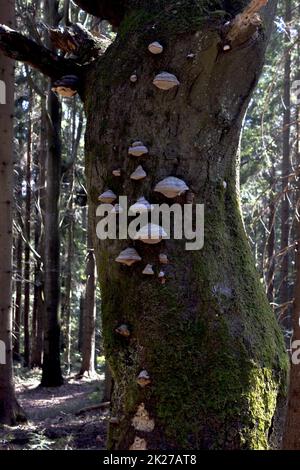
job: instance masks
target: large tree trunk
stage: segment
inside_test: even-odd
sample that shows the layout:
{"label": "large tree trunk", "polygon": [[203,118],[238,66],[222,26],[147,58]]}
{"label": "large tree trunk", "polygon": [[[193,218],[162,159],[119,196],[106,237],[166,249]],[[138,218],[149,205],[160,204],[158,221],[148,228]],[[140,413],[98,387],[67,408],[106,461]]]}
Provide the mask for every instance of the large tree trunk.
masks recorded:
{"label": "large tree trunk", "polygon": [[[264,449],[278,441],[276,405],[282,405],[287,365],[282,336],[265,296],[252,260],[240,213],[237,172],[238,164],[237,153],[243,117],[261,69],[269,29],[274,13],[274,2],[267,8],[266,26],[256,37],[224,54],[220,34],[220,21],[212,14],[210,22],[205,19],[204,8],[212,9],[208,3],[194,0],[154,2],[132,0],[126,3],[136,6],[121,23],[118,36],[103,58],[94,62],[86,78],[84,100],[87,119],[86,148],[86,170],[91,207],[95,215],[98,194],[110,187],[117,195],[127,195],[130,204],[143,195],[151,202],[167,201],[153,193],[154,184],[170,174],[183,178],[195,194],[195,203],[205,204],[205,245],[202,251],[185,251],[184,242],[170,240],[164,244],[172,264],[167,266],[167,282],[164,286],[154,277],[149,279],[141,274],[146,263],[156,264],[160,248],[124,241],[94,241],[102,293],[103,329],[106,353],[115,381],[112,411],[121,423],[110,427],[108,444],[111,449],[145,448],[152,449],[190,448],[195,449]],[[121,250],[133,244],[144,260],[141,264],[125,269],[114,261]],[[177,90],[159,91],[152,83],[154,76],[163,70],[176,75],[181,83]],[[149,155],[140,160],[128,156],[128,148],[134,140],[142,140],[149,147]],[[128,176],[141,162],[149,175],[140,183],[133,183]],[[163,54],[153,57],[147,50],[148,43],[158,39],[164,46]],[[151,384],[142,389],[137,383],[137,377],[143,368],[150,374]],[[116,327],[122,322],[130,326],[131,336],[124,339],[116,334]],[[122,167],[123,178],[112,177],[112,169]],[[139,80],[134,84],[128,79],[135,71]],[[144,407],[150,418],[141,417]],[[241,3],[235,2],[235,8],[241,8]],[[225,8],[234,13],[231,6]]]}
{"label": "large tree trunk", "polygon": [[[0,284],[1,288],[0,305],[0,339],[1,353],[3,344],[5,348],[5,361],[0,360],[0,423],[11,425],[15,424],[19,421],[24,419],[24,415],[16,400],[13,379],[12,323],[12,216],[13,194],[13,149],[12,145],[13,139],[14,81],[14,69],[13,62],[0,55],[0,80],[6,84],[6,104],[0,104],[1,108],[0,113],[0,146],[1,150],[0,165]],[[4,22],[12,27],[14,16],[14,2],[9,0],[2,4],[0,14],[0,23]]]}
{"label": "large tree trunk", "polygon": [[[60,244],[59,221],[59,204],[61,169],[61,142],[60,138],[61,118],[61,110],[59,101],[56,95],[49,88],[48,103],[48,146],[47,169],[46,207],[45,218],[45,308],[44,341],[43,369],[41,385],[49,387],[56,386],[60,386],[63,382],[60,363],[60,330],[59,317],[60,295]],[[58,23],[58,2],[54,1],[46,0],[45,5],[46,15],[46,19],[49,25],[57,27]]]}

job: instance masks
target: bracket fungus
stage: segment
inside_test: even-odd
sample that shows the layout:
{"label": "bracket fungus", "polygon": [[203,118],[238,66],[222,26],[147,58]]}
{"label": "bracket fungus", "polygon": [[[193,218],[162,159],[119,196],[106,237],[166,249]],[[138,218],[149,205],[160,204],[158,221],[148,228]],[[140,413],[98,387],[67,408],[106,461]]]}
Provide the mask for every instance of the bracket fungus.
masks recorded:
{"label": "bracket fungus", "polygon": [[134,239],[139,240],[146,244],[155,244],[160,243],[163,239],[167,238],[167,234],[163,228],[164,227],[162,227],[158,225],[149,223],[141,228],[135,235]]}
{"label": "bracket fungus", "polygon": [[223,181],[223,188],[226,189],[227,189],[227,182],[225,181]]}
{"label": "bracket fungus", "polygon": [[231,46],[228,44],[227,44],[223,46],[223,51],[225,51],[226,52],[231,50]]}
{"label": "bracket fungus", "polygon": [[164,271],[160,271],[158,275],[159,281],[160,279],[161,284],[165,284],[166,282],[165,272]]}
{"label": "bracket fungus", "polygon": [[159,256],[159,261],[160,263],[165,265],[169,263],[168,256],[166,254],[162,253],[160,253]]}
{"label": "bracket fungus", "polygon": [[137,379],[137,383],[143,388],[150,384],[151,382],[150,376],[148,372],[146,370],[142,370],[138,376]]}
{"label": "bracket fungus", "polygon": [[52,89],[52,91],[56,92],[57,93],[63,97],[72,97],[76,95],[78,90],[79,84],[79,79],[77,76],[73,75],[66,75],[68,76],[64,76],[60,79],[54,82]]}
{"label": "bracket fungus", "polygon": [[121,205],[117,204],[115,204],[115,205],[111,211],[110,214],[121,214],[125,211],[124,210]]}
{"label": "bracket fungus", "polygon": [[153,266],[151,264],[147,264],[147,265],[142,272],[142,274],[147,275],[154,275]]}
{"label": "bracket fungus", "polygon": [[171,176],[166,178],[161,181],[155,186],[154,191],[157,192],[162,193],[165,197],[170,198],[174,198],[180,195],[189,190],[189,188],[184,181],[176,177]]}
{"label": "bracket fungus", "polygon": [[142,432],[151,432],[154,430],[155,426],[155,422],[152,418],[151,420],[149,414],[145,407],[144,403],[141,403],[139,406],[135,415],[132,419],[131,423],[135,430]]}
{"label": "bracket fungus", "polygon": [[135,73],[130,76],[130,80],[132,83],[136,83],[138,79],[137,75]]}
{"label": "bracket fungus", "polygon": [[134,215],[137,213],[145,213],[150,212],[152,211],[154,207],[143,197],[142,197],[138,199],[136,203],[129,207],[129,214]]}
{"label": "bracket fungus", "polygon": [[119,168],[112,171],[113,176],[118,177],[122,176],[121,175],[121,169]]}
{"label": "bracket fungus", "polygon": [[162,53],[164,48],[163,47],[158,41],[156,41],[149,44],[148,49],[152,54],[157,55]]}
{"label": "bracket fungus", "polygon": [[137,436],[134,439],[134,441],[130,447],[129,446],[129,450],[147,450],[147,444],[146,440]]}
{"label": "bracket fungus", "polygon": [[124,250],[123,250],[118,256],[115,261],[121,264],[124,264],[128,266],[131,266],[137,262],[141,261],[142,259],[134,248],[128,248]]}
{"label": "bracket fungus", "polygon": [[124,324],[121,325],[115,329],[115,332],[121,336],[125,337],[129,337],[130,336],[130,332],[128,326]]}
{"label": "bracket fungus", "polygon": [[158,88],[162,90],[169,90],[175,87],[179,86],[180,83],[175,75],[172,74],[167,72],[162,72],[155,76],[155,77],[153,81],[153,84]]}
{"label": "bracket fungus", "polygon": [[140,141],[136,141],[129,147],[128,152],[129,155],[138,157],[148,153],[148,148]]}
{"label": "bracket fungus", "polygon": [[116,194],[111,190],[107,190],[98,197],[98,200],[103,203],[107,203],[109,204],[115,201],[117,198]]}
{"label": "bracket fungus", "polygon": [[140,164],[136,169],[130,176],[130,178],[137,181],[145,178],[147,175],[142,166]]}

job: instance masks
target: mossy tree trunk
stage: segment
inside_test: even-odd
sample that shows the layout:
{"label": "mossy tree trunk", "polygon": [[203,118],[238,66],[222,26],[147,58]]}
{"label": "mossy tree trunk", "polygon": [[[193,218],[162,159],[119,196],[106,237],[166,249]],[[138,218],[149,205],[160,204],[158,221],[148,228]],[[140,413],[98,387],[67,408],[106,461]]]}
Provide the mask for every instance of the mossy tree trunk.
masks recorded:
{"label": "mossy tree trunk", "polygon": [[[161,247],[150,248],[136,241],[134,245],[143,259],[142,263],[126,269],[113,261],[120,251],[133,243],[122,241],[100,241],[95,238],[95,249],[102,292],[103,324],[106,353],[115,381],[112,410],[119,423],[110,426],[109,447],[113,449],[143,448],[154,449],[188,448],[217,449],[264,449],[278,441],[276,408],[283,395],[287,363],[281,334],[268,304],[252,260],[240,213],[237,175],[239,164],[237,156],[241,127],[245,112],[260,72],[274,9],[274,2],[267,8],[265,25],[256,36],[227,53],[222,50],[221,27],[225,18],[205,14],[203,2],[187,1],[179,2],[154,2],[140,1],[121,23],[118,36],[112,47],[91,68],[86,80],[84,99],[87,121],[86,146],[86,164],[90,201],[95,212],[99,193],[110,187],[117,195],[127,195],[131,204],[143,195],[151,202],[168,202],[153,193],[154,185],[165,176],[173,175],[184,179],[195,194],[195,202],[205,204],[205,244],[202,251],[185,251],[184,242],[167,241],[163,247],[168,253],[171,263],[167,268],[167,284],[161,285],[156,278],[144,278],[141,272],[147,263],[156,264]],[[152,83],[154,76],[162,70],[175,74],[181,83],[177,90],[159,91]],[[128,156],[128,148],[134,140],[142,140],[149,147],[149,155],[139,160]],[[147,179],[134,184],[128,176],[140,162],[147,172]],[[146,48],[153,40],[159,40],[165,48],[163,54],[153,57]],[[149,371],[152,384],[140,389],[136,379],[142,369]],[[127,323],[132,331],[129,339],[120,338],[114,331],[120,323]],[[241,6],[240,2],[230,2],[229,13],[235,13]],[[114,178],[111,170],[122,167],[122,178]],[[139,80],[134,84],[128,79],[135,71]],[[142,419],[137,410],[147,411]]]}
{"label": "mossy tree trunk", "polygon": [[[119,27],[117,38],[104,55],[86,65],[85,57],[80,66],[73,60],[51,55],[42,47],[0,27],[0,47],[7,54],[31,64],[53,78],[59,78],[58,74],[78,73],[82,81],[81,96],[84,102],[87,119],[86,144],[86,170],[91,210],[95,215],[99,194],[109,187],[119,195],[127,195],[130,203],[142,195],[152,202],[168,202],[153,192],[154,185],[162,178],[171,175],[183,178],[195,195],[195,203],[205,204],[205,245],[201,251],[185,251],[184,241],[167,241],[163,247],[172,262],[166,266],[167,282],[160,285],[156,276],[149,279],[142,276],[142,269],[149,262],[156,265],[160,248],[134,243],[144,261],[126,270],[114,261],[121,250],[132,242],[93,240],[102,292],[103,328],[106,352],[114,382],[112,413],[120,422],[110,425],[109,449],[171,449],[176,448],[207,449],[262,449],[277,445],[280,438],[278,431],[285,394],[287,363],[282,336],[271,310],[251,257],[239,207],[237,154],[243,118],[260,72],[275,10],[275,1],[270,1],[264,13],[262,27],[248,21],[256,7],[260,7],[266,0],[251,0],[252,13],[237,18],[224,28],[225,22],[244,9],[248,1],[206,0],[123,0],[121,9],[119,0],[74,0],[77,4]],[[179,88],[168,91],[158,90],[152,83],[154,76],[162,70],[175,74],[180,82]],[[128,147],[135,140],[142,140],[149,147],[149,155],[140,160],[128,156]],[[139,163],[143,164],[148,176],[142,182],[134,183],[129,176]],[[163,55],[153,56],[147,51],[148,44],[158,39],[164,47]],[[136,379],[143,368],[150,374],[151,384],[141,389]],[[129,326],[131,335],[125,339],[114,332],[122,322]],[[122,177],[112,177],[112,169],[122,167]],[[128,78],[137,73],[138,81],[133,84]],[[223,51],[230,36],[231,50]],[[41,50],[39,55],[29,52]]]}

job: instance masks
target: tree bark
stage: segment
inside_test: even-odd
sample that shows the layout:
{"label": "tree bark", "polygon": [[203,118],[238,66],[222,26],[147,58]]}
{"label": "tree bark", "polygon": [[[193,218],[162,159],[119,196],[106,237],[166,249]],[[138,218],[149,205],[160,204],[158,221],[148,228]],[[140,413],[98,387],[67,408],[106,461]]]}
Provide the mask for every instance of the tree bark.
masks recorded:
{"label": "tree bark", "polygon": [[[12,222],[13,188],[13,120],[14,98],[14,66],[12,61],[5,59],[1,54],[0,59],[0,79],[6,84],[6,104],[1,104],[0,123],[0,146],[1,150],[0,165],[0,283],[1,287],[0,306],[0,337],[1,345],[5,344],[5,365],[0,360],[0,424],[14,425],[19,421],[24,421],[25,417],[16,399],[13,378],[12,324]],[[0,20],[11,25],[14,21],[14,2],[9,0],[1,7]]]}
{"label": "tree bark", "polygon": [[[104,57],[96,61],[86,78],[84,100],[87,119],[86,146],[86,169],[91,209],[95,213],[99,193],[110,187],[118,195],[127,195],[131,204],[142,195],[152,202],[166,201],[153,193],[153,186],[164,177],[171,175],[183,178],[195,194],[195,203],[205,203],[205,245],[202,251],[185,251],[181,241],[168,241],[165,245],[172,263],[167,268],[167,283],[163,286],[155,278],[145,279],[141,272],[147,263],[156,264],[160,248],[122,241],[94,241],[102,295],[103,332],[107,358],[115,381],[112,409],[113,415],[120,419],[120,424],[109,426],[109,449],[145,448],[152,449],[190,448],[195,449],[264,449],[278,441],[276,405],[282,405],[287,364],[282,336],[271,311],[253,263],[242,223],[239,205],[237,169],[237,151],[243,118],[261,69],[269,29],[274,13],[274,2],[266,9],[264,30],[258,29],[258,36],[224,54],[219,20],[201,21],[202,3],[187,0],[180,3],[170,0],[162,6],[157,2],[140,1],[138,7],[121,23],[117,39]],[[142,183],[133,184],[129,177],[138,162],[128,155],[128,148],[134,140],[141,140],[149,147],[149,156],[141,160],[148,176]],[[143,259],[142,265],[124,269],[113,261],[127,245],[134,245]],[[176,75],[180,83],[178,89],[167,91],[157,90],[152,83],[155,74],[165,70]],[[157,39],[164,45],[164,53],[157,57],[148,54],[147,45]],[[150,375],[151,384],[141,389],[137,383],[137,375],[145,368]],[[120,338],[115,332],[116,327],[124,322],[130,326],[131,338]],[[142,405],[149,414],[148,427],[138,421],[138,410]],[[124,178],[112,178],[111,171],[118,166],[122,168]],[[134,71],[139,80],[133,85],[128,79]]]}

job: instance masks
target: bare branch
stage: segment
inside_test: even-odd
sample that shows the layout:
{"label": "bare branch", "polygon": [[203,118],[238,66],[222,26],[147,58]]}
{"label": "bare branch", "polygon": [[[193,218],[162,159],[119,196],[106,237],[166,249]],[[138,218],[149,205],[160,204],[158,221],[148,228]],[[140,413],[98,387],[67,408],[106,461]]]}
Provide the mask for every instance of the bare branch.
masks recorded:
{"label": "bare branch", "polygon": [[256,33],[262,22],[259,12],[263,7],[267,5],[268,0],[251,0],[251,1],[240,14],[238,14],[228,26],[228,31],[226,35],[226,41],[231,45],[244,43],[252,37]]}
{"label": "bare branch", "polygon": [[111,41],[104,37],[95,37],[80,24],[72,24],[72,25],[63,29],[62,28],[54,29],[49,29],[49,32],[52,43],[56,48],[67,54],[71,54],[75,57],[77,62],[84,64],[89,62],[103,53],[111,43]]}
{"label": "bare branch", "polygon": [[39,44],[16,31],[11,29],[4,25],[0,25],[0,50],[7,56],[15,60],[23,62],[32,67],[37,69],[44,74],[55,80],[65,75],[71,74],[80,75],[80,67],[73,59],[66,59],[59,56],[45,47]]}

